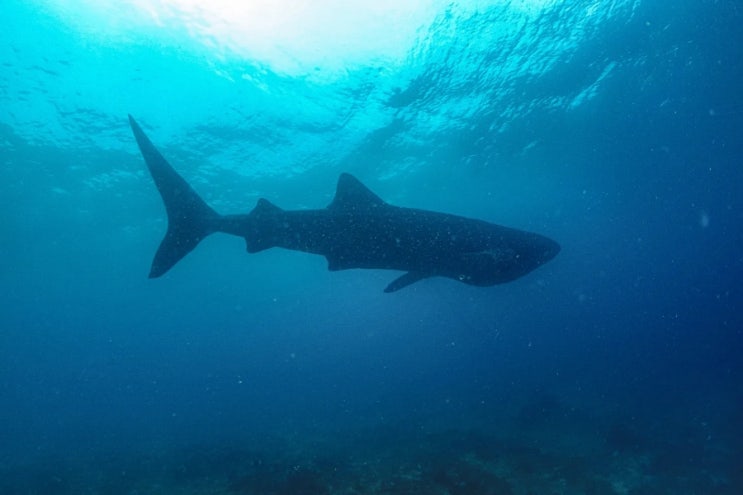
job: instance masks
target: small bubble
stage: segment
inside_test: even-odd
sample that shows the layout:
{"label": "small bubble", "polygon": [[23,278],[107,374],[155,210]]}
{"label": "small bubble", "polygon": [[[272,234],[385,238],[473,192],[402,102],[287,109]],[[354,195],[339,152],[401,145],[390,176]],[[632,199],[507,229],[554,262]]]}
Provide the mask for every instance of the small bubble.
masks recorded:
{"label": "small bubble", "polygon": [[710,223],[710,218],[706,211],[701,211],[699,217],[699,224],[702,228],[706,228],[708,227]]}

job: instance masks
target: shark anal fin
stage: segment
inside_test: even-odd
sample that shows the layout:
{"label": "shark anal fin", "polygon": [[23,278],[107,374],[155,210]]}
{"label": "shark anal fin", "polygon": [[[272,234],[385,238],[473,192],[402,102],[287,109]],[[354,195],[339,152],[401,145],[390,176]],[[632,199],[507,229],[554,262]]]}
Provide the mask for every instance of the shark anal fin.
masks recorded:
{"label": "shark anal fin", "polygon": [[385,293],[391,293],[399,290],[405,287],[423,279],[428,277],[428,275],[424,273],[412,271],[406,273],[392,281],[384,290]]}

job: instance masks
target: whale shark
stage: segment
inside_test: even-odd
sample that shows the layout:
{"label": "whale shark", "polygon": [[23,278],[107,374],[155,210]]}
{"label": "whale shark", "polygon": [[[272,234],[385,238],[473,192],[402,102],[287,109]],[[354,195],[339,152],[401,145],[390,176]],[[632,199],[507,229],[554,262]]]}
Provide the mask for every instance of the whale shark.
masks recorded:
{"label": "whale shark", "polygon": [[210,234],[220,232],[244,238],[248,253],[254,253],[275,247],[325,256],[330,271],[353,269],[383,269],[404,272],[387,285],[384,291],[390,293],[429,277],[444,277],[473,286],[490,286],[518,279],[551,260],[560,252],[560,245],[548,237],[475,219],[450,214],[390,205],[351,175],[345,172],[339,176],[335,196],[327,207],[322,209],[285,210],[262,198],[248,214],[220,214],[207,204],[175,170],[147,137],[138,123],[129,114],[129,122],[141,153],[164,204],[168,221],[167,231],[152,261],[149,278],[157,278],[166,273]]}

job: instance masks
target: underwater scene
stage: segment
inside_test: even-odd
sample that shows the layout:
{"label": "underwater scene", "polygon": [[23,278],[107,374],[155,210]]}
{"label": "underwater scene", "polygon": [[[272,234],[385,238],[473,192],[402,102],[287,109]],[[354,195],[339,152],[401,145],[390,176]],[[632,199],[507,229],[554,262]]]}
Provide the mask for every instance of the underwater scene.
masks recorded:
{"label": "underwater scene", "polygon": [[743,6],[737,0],[397,0],[212,0],[3,0],[0,21],[0,266],[0,495],[394,495],[740,495],[743,490]]}

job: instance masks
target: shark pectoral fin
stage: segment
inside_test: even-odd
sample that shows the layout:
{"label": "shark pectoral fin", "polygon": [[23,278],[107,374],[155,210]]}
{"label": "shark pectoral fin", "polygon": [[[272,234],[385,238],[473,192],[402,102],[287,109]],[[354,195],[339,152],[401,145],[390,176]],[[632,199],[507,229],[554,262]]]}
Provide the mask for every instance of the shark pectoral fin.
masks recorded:
{"label": "shark pectoral fin", "polygon": [[392,281],[384,290],[385,293],[389,293],[397,291],[405,287],[423,279],[428,277],[430,275],[420,272],[415,272],[411,271],[406,273]]}

